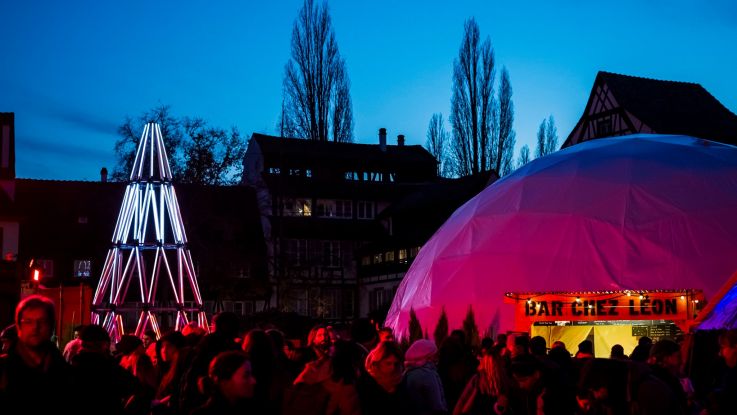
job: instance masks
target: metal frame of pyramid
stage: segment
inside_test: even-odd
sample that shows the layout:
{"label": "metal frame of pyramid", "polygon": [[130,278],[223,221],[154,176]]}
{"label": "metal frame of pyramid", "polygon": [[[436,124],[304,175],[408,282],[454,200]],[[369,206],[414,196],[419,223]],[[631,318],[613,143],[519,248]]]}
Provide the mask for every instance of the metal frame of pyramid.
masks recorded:
{"label": "metal frame of pyramid", "polygon": [[[112,341],[117,341],[125,332],[124,316],[137,316],[138,320],[134,335],[141,337],[149,327],[160,337],[160,319],[163,313],[176,313],[175,329],[179,330],[189,323],[188,313],[194,314],[200,327],[208,327],[191,255],[187,247],[187,239],[159,124],[148,123],[143,131],[112,238],[112,246],[107,255],[92,304],[92,322],[103,326],[110,333]],[[158,292],[159,283],[168,287],[165,292]]]}

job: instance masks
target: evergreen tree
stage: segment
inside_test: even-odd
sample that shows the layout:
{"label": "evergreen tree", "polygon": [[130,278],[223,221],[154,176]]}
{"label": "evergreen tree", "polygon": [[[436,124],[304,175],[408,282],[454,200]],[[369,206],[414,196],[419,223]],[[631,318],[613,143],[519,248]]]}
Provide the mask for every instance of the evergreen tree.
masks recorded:
{"label": "evergreen tree", "polygon": [[449,328],[447,315],[443,306],[437,325],[434,332],[434,340],[438,348],[442,343],[448,336],[449,332]]}
{"label": "evergreen tree", "polygon": [[478,328],[475,321],[475,317],[472,306],[469,306],[467,314],[463,322],[463,330],[465,334],[468,345],[470,345],[473,350],[478,350],[480,344],[480,340]]}
{"label": "evergreen tree", "polygon": [[423,331],[420,323],[417,317],[413,308],[410,309],[409,334],[409,338],[410,344],[414,343],[415,341],[423,338]]}

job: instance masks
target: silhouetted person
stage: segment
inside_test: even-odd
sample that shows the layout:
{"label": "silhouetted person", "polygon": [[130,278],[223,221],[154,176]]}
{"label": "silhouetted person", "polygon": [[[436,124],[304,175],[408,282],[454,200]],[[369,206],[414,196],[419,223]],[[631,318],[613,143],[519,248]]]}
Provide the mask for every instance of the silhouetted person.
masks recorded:
{"label": "silhouetted person", "polygon": [[220,352],[237,350],[241,349],[236,340],[240,325],[239,317],[231,312],[222,312],[213,317],[213,332],[203,337],[194,350],[190,368],[185,374],[180,397],[180,412],[187,413],[205,402],[205,396],[200,393],[198,387],[199,379],[207,376],[210,363]]}
{"label": "silhouetted person", "polygon": [[364,359],[368,354],[378,343],[378,337],[376,327],[369,319],[364,318],[360,318],[353,321],[351,325],[350,332],[351,340],[360,346],[363,352]]}
{"label": "silhouetted person", "polygon": [[647,361],[650,353],[650,349],[652,346],[652,339],[646,336],[642,336],[638,341],[638,344],[635,348],[630,356],[631,361],[641,362],[643,363]]}
{"label": "silhouetted person", "polygon": [[110,414],[123,414],[126,406],[134,402],[137,394],[142,393],[142,387],[133,374],[119,365],[110,353],[110,337],[106,330],[98,325],[87,325],[81,332],[82,347],[80,351],[72,360],[73,383],[78,399],[74,413],[82,415],[91,415],[103,412]]}
{"label": "silhouetted person", "polygon": [[654,375],[668,386],[674,394],[683,412],[687,413],[687,396],[679,378],[682,361],[680,346],[674,341],[667,339],[663,339],[655,343],[651,348],[650,355],[648,359],[648,363]]}
{"label": "silhouetted person", "polygon": [[536,336],[531,338],[529,343],[529,347],[530,353],[534,356],[539,358],[543,358],[547,356],[547,350],[546,343],[545,339],[541,336]]}
{"label": "silhouetted person", "polygon": [[645,414],[679,415],[683,413],[672,390],[663,382],[655,377],[646,365],[636,362],[624,361],[609,359],[590,359],[582,369],[579,389],[588,393],[593,413],[624,415],[632,413]]}
{"label": "silhouetted person", "polygon": [[528,414],[532,415],[539,414],[571,414],[575,408],[575,399],[572,387],[560,376],[560,372],[547,367],[537,358],[528,354],[518,356],[512,359],[511,372],[516,386],[510,399],[511,412],[515,414]]}
{"label": "silhouetted person", "polygon": [[626,360],[628,359],[626,355],[624,353],[624,349],[622,345],[616,344],[614,345],[613,345],[611,349],[610,356],[611,359],[622,360]]}
{"label": "silhouetted person", "polygon": [[590,359],[594,357],[593,350],[593,343],[589,340],[585,340],[578,344],[578,350],[574,357],[577,359]]}
{"label": "silhouetted person", "polygon": [[706,413],[709,415],[719,415],[734,414],[737,407],[737,329],[730,329],[719,336],[719,354],[724,360],[726,369],[716,388],[710,393],[707,404]]}

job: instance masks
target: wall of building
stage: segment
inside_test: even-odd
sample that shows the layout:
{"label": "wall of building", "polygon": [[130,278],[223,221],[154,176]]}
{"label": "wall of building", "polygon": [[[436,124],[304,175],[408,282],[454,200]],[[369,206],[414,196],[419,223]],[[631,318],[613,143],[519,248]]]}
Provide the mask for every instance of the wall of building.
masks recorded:
{"label": "wall of building", "polygon": [[17,257],[18,253],[19,229],[19,224],[16,222],[10,222],[0,221],[0,254],[2,255],[2,259],[13,260]]}

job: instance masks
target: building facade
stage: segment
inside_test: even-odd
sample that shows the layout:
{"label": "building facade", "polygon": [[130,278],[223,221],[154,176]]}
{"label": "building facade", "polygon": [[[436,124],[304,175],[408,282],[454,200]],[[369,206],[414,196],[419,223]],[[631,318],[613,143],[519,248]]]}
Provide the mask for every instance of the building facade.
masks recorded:
{"label": "building facade", "polygon": [[[398,136],[396,145],[386,145],[386,129],[380,129],[378,144],[363,144],[324,142],[253,134],[244,161],[243,185],[255,188],[262,219],[262,228],[267,242],[269,273],[273,288],[271,306],[283,311],[291,311],[327,320],[345,321],[361,315],[359,284],[358,260],[359,250],[390,235],[391,227],[376,218],[381,212],[403,197],[411,186],[436,182],[437,161],[421,146],[404,144],[404,136]],[[410,256],[411,247],[404,255]]]}
{"label": "building facade", "polygon": [[737,145],[737,116],[725,107],[701,85],[693,83],[659,80],[617,74],[601,71],[597,75],[582,116],[563,144],[563,148],[593,139],[639,133],[660,134],[683,134],[733,145]]}
{"label": "building facade", "polygon": [[385,235],[360,249],[357,256],[358,278],[358,289],[360,301],[360,315],[382,320],[386,314],[396,291],[410,266],[419,253],[421,248],[457,209],[499,178],[495,171],[486,171],[475,175],[452,179],[439,179],[430,183],[404,185],[403,197],[398,200],[378,215],[377,219],[387,231]]}

